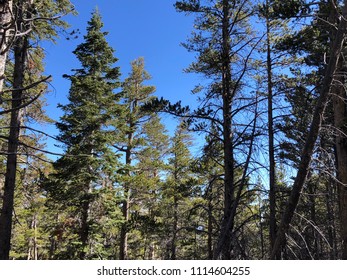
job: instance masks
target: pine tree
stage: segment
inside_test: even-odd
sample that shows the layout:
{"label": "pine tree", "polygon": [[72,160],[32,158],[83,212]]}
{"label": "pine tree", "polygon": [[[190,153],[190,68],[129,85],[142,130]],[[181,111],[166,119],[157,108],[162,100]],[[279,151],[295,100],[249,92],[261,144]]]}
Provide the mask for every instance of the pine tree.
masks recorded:
{"label": "pine tree", "polygon": [[200,214],[205,218],[208,237],[207,238],[207,259],[213,259],[213,249],[217,239],[220,226],[219,221],[222,221],[223,205],[223,192],[224,188],[223,183],[223,166],[221,163],[223,160],[223,149],[222,144],[218,139],[217,128],[212,125],[210,129],[211,134],[205,137],[205,144],[203,148],[203,152],[201,158],[198,159],[197,164],[194,170],[200,178],[201,184],[203,186],[202,195],[204,202],[201,206],[201,210],[205,210]]}
{"label": "pine tree", "polygon": [[90,209],[97,197],[98,189],[102,188],[103,174],[113,174],[117,157],[111,149],[113,139],[110,124],[111,120],[117,112],[115,88],[119,85],[119,69],[113,65],[118,60],[113,56],[114,51],[108,44],[105,37],[108,33],[102,31],[103,25],[100,13],[95,9],[87,27],[87,33],[84,37],[84,42],[77,46],[74,52],[81,64],[82,68],[74,70],[74,74],[65,76],[72,82],[68,98],[70,103],[59,106],[65,112],[57,126],[60,131],[58,139],[64,143],[65,154],[54,163],[54,173],[51,177],[48,186],[49,195],[61,204],[62,209],[68,211],[68,216],[73,222],[72,232],[77,238],[74,243],[66,245],[73,248],[68,248],[74,255],[60,257],[65,258],[69,257],[83,259],[89,256],[87,250],[93,222],[90,216]]}
{"label": "pine tree", "polygon": [[124,198],[122,204],[123,217],[124,221],[121,229],[120,238],[120,245],[119,258],[123,260],[128,258],[128,237],[132,192],[135,186],[134,185],[135,180],[133,171],[134,165],[135,155],[141,144],[142,138],[140,134],[140,127],[150,120],[152,113],[143,110],[143,106],[151,99],[155,90],[154,86],[145,85],[145,82],[150,79],[150,76],[143,66],[145,66],[143,57],[135,60],[131,64],[132,67],[131,72],[124,82],[122,96],[120,103],[122,108],[122,112],[119,118],[115,122],[115,127],[117,128],[115,146],[118,150],[124,153],[125,159],[124,175],[121,179],[123,188]]}
{"label": "pine tree", "polygon": [[155,114],[148,119],[139,129],[139,133],[137,139],[139,140],[134,159],[133,173],[131,179],[133,186],[133,193],[132,197],[130,231],[131,237],[129,237],[129,258],[146,259],[158,259],[161,255],[161,242],[163,224],[162,217],[163,210],[162,199],[162,191],[164,187],[164,179],[166,172],[166,161],[169,148],[169,138],[166,130],[159,116]]}
{"label": "pine tree", "polygon": [[[290,105],[286,104],[288,97],[294,89],[286,82],[295,80],[300,85],[299,75],[292,78],[285,74],[291,71],[289,70],[301,67],[303,61],[298,59],[298,54],[293,53],[289,56],[284,52],[275,48],[282,39],[290,34],[292,29],[289,27],[290,19],[280,19],[275,15],[276,3],[270,0],[266,0],[260,8],[258,16],[263,23],[265,28],[264,41],[260,48],[261,55],[265,57],[264,66],[266,73],[265,77],[259,79],[260,86],[260,90],[263,90],[267,103],[267,117],[264,124],[268,127],[265,133],[268,135],[268,152],[269,180],[268,184],[269,200],[269,234],[270,242],[269,251],[270,253],[276,237],[278,212],[277,201],[278,191],[276,185],[276,176],[278,156],[277,142],[279,138],[279,134],[277,129],[280,125],[281,119],[290,116],[290,114],[285,115],[285,108]],[[285,36],[282,34],[288,34]]]}
{"label": "pine tree", "polygon": [[[239,199],[239,194],[245,185],[236,183],[235,171],[238,164],[236,160],[236,147],[242,145],[250,146],[253,138],[248,131],[241,127],[237,133],[237,120],[244,111],[256,103],[253,96],[241,97],[244,86],[245,73],[249,74],[249,69],[252,52],[256,44],[256,40],[253,36],[248,20],[254,11],[252,3],[248,0],[238,1],[221,0],[217,1],[203,1],[187,0],[185,1],[177,1],[175,5],[178,11],[196,15],[195,28],[192,37],[184,46],[190,51],[198,53],[197,60],[186,70],[196,73],[201,73],[208,79],[209,83],[205,90],[204,95],[201,99],[204,105],[193,112],[191,120],[197,130],[209,133],[206,121],[212,121],[214,126],[218,127],[219,139],[223,145],[224,189],[224,216],[218,241],[214,251],[214,258],[230,259],[233,251],[232,245],[234,236],[233,232]],[[249,160],[247,155],[244,164]],[[246,99],[248,103],[243,103]],[[251,141],[242,141],[247,139]]]}
{"label": "pine tree", "polygon": [[168,160],[168,173],[163,192],[163,196],[164,208],[168,210],[165,214],[168,216],[164,218],[167,228],[168,240],[166,245],[167,251],[166,255],[168,259],[174,260],[184,258],[182,245],[180,241],[185,232],[183,227],[189,228],[192,224],[183,218],[187,215],[183,213],[182,209],[187,210],[188,198],[193,195],[193,176],[191,168],[192,162],[192,158],[188,147],[192,146],[191,136],[189,135],[184,127],[182,122],[176,130],[174,135],[171,140],[170,156]]}

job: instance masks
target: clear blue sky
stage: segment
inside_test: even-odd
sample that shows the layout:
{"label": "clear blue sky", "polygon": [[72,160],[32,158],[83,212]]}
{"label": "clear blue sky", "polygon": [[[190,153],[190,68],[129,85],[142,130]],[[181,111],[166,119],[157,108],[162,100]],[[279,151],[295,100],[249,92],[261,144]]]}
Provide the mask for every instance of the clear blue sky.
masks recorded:
{"label": "clear blue sky", "polygon": [[[66,104],[69,87],[69,81],[62,78],[62,74],[71,74],[71,69],[79,67],[78,62],[72,53],[78,44],[82,42],[87,23],[93,10],[98,7],[104,23],[104,31],[109,32],[107,39],[109,43],[115,50],[115,55],[119,60],[117,64],[122,72],[122,78],[126,77],[130,70],[130,62],[141,56],[145,58],[146,68],[153,78],[149,83],[157,88],[155,95],[159,97],[163,97],[174,102],[181,100],[184,105],[194,104],[195,97],[190,92],[199,81],[197,77],[191,74],[182,73],[184,69],[194,60],[194,54],[189,53],[179,44],[188,38],[193,28],[193,19],[175,11],[174,0],[72,0],[78,14],[77,16],[66,16],[65,20],[70,24],[72,29],[79,29],[81,33],[78,39],[66,40],[62,35],[55,45],[51,43],[45,44],[46,56],[46,73],[53,76],[52,87],[53,91],[47,95],[48,106],[47,111],[48,115],[55,120],[58,120],[62,113],[57,107],[58,103]],[[163,120],[169,130],[173,130],[173,124],[168,116],[164,116]],[[53,134],[59,133],[52,128],[46,128]]]}

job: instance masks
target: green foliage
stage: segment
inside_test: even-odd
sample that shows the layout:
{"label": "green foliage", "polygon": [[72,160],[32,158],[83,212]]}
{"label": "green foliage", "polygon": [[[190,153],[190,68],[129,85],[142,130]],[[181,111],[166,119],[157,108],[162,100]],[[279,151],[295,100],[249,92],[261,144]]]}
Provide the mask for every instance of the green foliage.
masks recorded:
{"label": "green foliage", "polygon": [[310,11],[309,5],[306,5],[305,1],[303,0],[292,0],[286,1],[274,0],[270,0],[269,3],[272,7],[273,11],[272,10],[271,16],[275,18],[285,19],[302,15],[304,15]]}
{"label": "green foliage", "polygon": [[[128,254],[128,258],[142,258],[146,259],[156,258],[155,254],[153,250],[158,246],[157,241],[158,232],[160,232],[161,224],[157,217],[160,215],[160,200],[159,196],[161,185],[161,177],[163,173],[165,153],[166,153],[168,142],[166,131],[158,115],[154,114],[154,109],[147,105],[155,98],[151,95],[155,92],[155,87],[145,84],[151,78],[145,69],[144,61],[143,57],[135,60],[131,63],[132,69],[129,75],[125,80],[123,84],[123,90],[120,95],[121,99],[119,103],[122,110],[118,118],[114,120],[116,129],[115,134],[116,138],[114,146],[120,151],[124,153],[125,159],[121,174],[118,178],[123,194],[123,205],[126,204],[130,212],[123,210],[123,222],[121,230],[127,237],[119,242],[128,243],[128,251],[123,253]],[[143,247],[143,251],[138,249]]]}
{"label": "green foliage", "polygon": [[105,38],[106,33],[100,30],[103,26],[100,14],[95,10],[88,25],[85,41],[77,47],[74,53],[81,63],[82,68],[75,70],[73,75],[66,77],[72,82],[69,94],[69,104],[60,106],[65,113],[57,125],[61,133],[58,137],[64,144],[66,154],[54,163],[54,171],[46,185],[48,195],[68,213],[68,219],[72,219],[74,226],[69,226],[74,234],[78,236],[75,243],[75,250],[80,253],[80,258],[85,256],[89,238],[97,221],[97,217],[90,216],[89,211],[100,197],[99,191],[104,185],[106,179],[113,181],[115,168],[117,164],[117,156],[112,150],[113,138],[110,128],[110,122],[116,112],[116,96],[113,91],[119,84],[119,69],[113,65],[117,60],[113,55],[113,50],[108,44]]}
{"label": "green foliage", "polygon": [[[65,154],[50,166],[40,150],[44,149],[41,138],[28,128],[24,129],[20,139],[21,144],[19,160],[11,257],[15,259],[119,259],[123,240],[127,248],[126,259],[212,259],[223,229],[223,221],[230,221],[234,224],[228,229],[231,257],[237,259],[267,259],[269,240],[269,201],[262,177],[269,164],[262,159],[263,144],[253,137],[262,137],[266,120],[262,123],[266,82],[262,74],[263,56],[268,46],[273,56],[273,91],[276,104],[283,112],[274,108],[278,140],[276,170],[276,219],[279,220],[291,188],[290,176],[296,169],[325,68],[336,21],[328,23],[336,15],[326,1],[319,2],[319,16],[314,16],[310,25],[307,18],[305,27],[291,31],[285,24],[298,20],[312,12],[305,1],[268,1],[260,8],[250,1],[183,0],[175,3],[177,11],[196,16],[192,37],[182,46],[197,54],[196,59],[185,71],[204,74],[205,83],[193,89],[201,106],[194,110],[177,103],[154,96],[155,87],[147,83],[151,77],[145,69],[144,58],[138,58],[131,63],[131,71],[122,83],[113,50],[107,42],[100,14],[96,9],[89,21],[84,41],[73,51],[81,66],[65,76],[71,83],[67,104],[59,105],[64,113],[57,125]],[[320,140],[295,216],[288,233],[288,242],[280,257],[287,259],[333,259],[339,257],[338,214],[336,183],[331,175],[335,173],[334,150],[334,134],[325,128],[320,135]],[[59,16],[74,10],[70,1],[39,0],[32,4],[15,0],[16,4],[24,3],[33,28],[24,85],[29,87],[42,79],[44,51],[35,45],[34,41],[53,40],[67,25]],[[39,99],[25,109],[24,122],[50,122],[43,112],[44,100]],[[259,11],[268,25],[268,42],[257,39],[251,29],[252,20],[247,20]],[[169,137],[160,115],[160,111],[183,117],[173,136]],[[193,157],[191,148],[194,144],[193,131],[205,134],[205,142],[198,156]],[[9,119],[4,115],[0,120],[1,128],[1,151],[6,150]],[[44,83],[25,92],[25,98],[31,98],[48,89]],[[1,109],[9,109],[11,81],[7,81]],[[332,125],[333,109],[329,108],[323,124]],[[0,173],[5,170],[6,158],[0,154]],[[13,64],[7,63],[8,77],[13,71]],[[251,60],[256,48],[260,60]],[[226,177],[231,175],[230,187],[226,185]],[[258,153],[250,154],[250,143]],[[235,215],[227,217],[235,204]],[[222,30],[227,24],[229,36]],[[0,177],[0,196],[3,183]],[[254,184],[254,174],[259,176]],[[56,17],[48,21],[43,18]]]}

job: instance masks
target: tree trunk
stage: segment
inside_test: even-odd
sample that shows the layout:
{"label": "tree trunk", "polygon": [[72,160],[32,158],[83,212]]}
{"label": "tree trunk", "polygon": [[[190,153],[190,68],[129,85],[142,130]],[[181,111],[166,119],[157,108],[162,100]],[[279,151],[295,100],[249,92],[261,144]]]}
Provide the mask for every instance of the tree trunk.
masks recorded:
{"label": "tree trunk", "polygon": [[79,254],[79,258],[80,260],[84,260],[86,256],[89,234],[90,229],[88,220],[89,218],[89,212],[90,204],[89,193],[87,193],[82,204],[81,215],[81,226],[79,234],[79,236],[81,243],[81,248]]}
{"label": "tree trunk", "polygon": [[[120,260],[124,260],[128,259],[128,246],[127,242],[128,234],[128,225],[130,210],[130,204],[131,190],[127,182],[124,187],[124,193],[125,199],[123,200],[122,211],[124,222],[121,228],[120,239],[120,249],[119,258]],[[127,167],[130,168],[130,167],[132,160],[131,160],[133,140],[133,132],[131,132],[135,126],[132,121],[130,119],[129,126],[128,141],[126,150],[125,155],[125,162]],[[128,171],[128,176],[130,177],[131,176],[130,171]]]}
{"label": "tree trunk", "polygon": [[[267,84],[268,90],[267,95],[268,107],[268,133],[269,155],[269,208],[270,212],[269,219],[270,253],[273,249],[276,237],[277,232],[276,211],[276,192],[275,161],[274,135],[273,120],[273,92],[272,69],[272,65],[270,35],[270,21],[267,15],[266,21],[267,43]],[[266,5],[269,5],[268,0]],[[275,257],[278,258],[279,256]]]}
{"label": "tree trunk", "polygon": [[10,45],[14,35],[13,32],[14,20],[12,17],[12,0],[1,1],[0,6],[0,104],[1,102],[4,83],[5,77],[5,69],[7,57]]}
{"label": "tree trunk", "polygon": [[326,106],[328,102],[334,75],[337,69],[338,64],[346,34],[347,23],[345,19],[347,15],[347,0],[344,0],[344,5],[342,15],[334,41],[332,49],[331,48],[329,63],[326,70],[317,104],[315,108],[313,117],[309,131],[301,157],[297,175],[295,179],[289,199],[285,211],[282,216],[281,222],[279,226],[275,243],[270,257],[275,258],[281,251],[285,243],[286,239],[285,235],[287,234],[288,230],[299,200],[301,191],[306,179],[308,172],[310,163],[313,153],[314,146],[318,136],[322,121]]}
{"label": "tree trunk", "polygon": [[330,247],[329,252],[330,250],[330,259],[333,260],[337,259],[336,236],[335,223],[335,215],[334,206],[333,206],[335,201],[334,186],[335,183],[331,177],[330,179],[325,185],[326,197],[325,195],[326,210],[327,208],[326,214],[328,238],[329,243]]}
{"label": "tree trunk", "polygon": [[223,42],[222,59],[222,84],[223,118],[223,132],[224,166],[224,214],[220,233],[214,253],[214,259],[218,259],[221,255],[221,259],[231,259],[231,253],[232,231],[233,223],[228,222],[232,219],[232,207],[235,199],[234,188],[234,159],[233,148],[232,125],[232,119],[231,108],[232,103],[231,80],[232,80],[231,73],[230,50],[230,36],[229,32],[230,10],[230,5],[228,0],[223,0],[223,8],[222,37]]}
{"label": "tree trunk", "polygon": [[[9,259],[9,255],[11,244],[10,244],[12,228],[12,216],[14,205],[14,193],[16,184],[17,154],[19,143],[20,129],[22,117],[22,110],[15,110],[11,112],[10,129],[7,156],[7,164],[6,169],[3,202],[0,219],[0,259],[4,260]],[[12,108],[17,108],[21,106],[23,97],[23,87],[25,66],[27,57],[28,41],[27,37],[21,37],[16,39],[16,45],[14,51],[15,64],[14,71],[14,79],[12,95]]]}
{"label": "tree trunk", "polygon": [[128,246],[127,242],[128,234],[128,228],[129,214],[130,190],[129,188],[125,186],[124,189],[125,199],[123,200],[122,211],[124,222],[121,228],[120,237],[120,247],[119,258],[120,260],[124,260],[128,259]]}
{"label": "tree trunk", "polygon": [[208,245],[208,259],[211,260],[213,259],[213,206],[211,202],[211,199],[209,199],[208,208]]}
{"label": "tree trunk", "polygon": [[[337,162],[338,195],[339,201],[340,232],[342,243],[342,259],[347,259],[347,139],[346,135],[347,131],[346,126],[347,121],[346,98],[347,98],[346,91],[343,85],[345,84],[344,77],[338,78],[338,83],[334,89],[337,88],[334,92],[333,98],[334,118],[334,123],[336,130],[337,135],[335,139]],[[342,71],[346,69],[341,69]]]}
{"label": "tree trunk", "polygon": [[[274,135],[273,112],[273,92],[272,69],[271,47],[270,36],[270,20],[267,15],[266,22],[267,57],[266,61],[267,65],[267,84],[268,90],[267,94],[268,108],[268,119],[269,153],[269,203],[270,213],[269,222],[270,244],[270,254],[272,250],[275,243],[277,231],[276,210],[276,175],[275,154]],[[275,256],[276,260],[280,256]],[[267,0],[267,7],[269,4]]]}
{"label": "tree trunk", "polygon": [[35,213],[32,218],[30,229],[33,230],[34,236],[30,238],[28,246],[28,253],[27,260],[32,260],[30,259],[37,260],[38,258],[38,254],[37,235],[37,216]]}
{"label": "tree trunk", "polygon": [[[176,244],[177,240],[178,222],[178,204],[177,193],[176,195],[177,188],[176,188],[174,196],[174,215],[173,220],[174,218],[173,225],[173,234],[171,242],[171,260],[176,260]],[[176,175],[175,177],[177,177]]]}
{"label": "tree trunk", "polygon": [[310,221],[312,224],[310,228],[308,229],[307,234],[305,238],[307,243],[308,248],[310,251],[311,256],[309,256],[315,259],[320,259],[321,252],[319,250],[317,234],[317,231],[315,227],[317,226],[316,212],[316,199],[315,195],[317,191],[316,188],[316,182],[312,182],[310,176],[308,176],[307,181],[308,181],[307,185],[307,189],[309,194],[308,198],[309,206],[308,204],[309,208]]}

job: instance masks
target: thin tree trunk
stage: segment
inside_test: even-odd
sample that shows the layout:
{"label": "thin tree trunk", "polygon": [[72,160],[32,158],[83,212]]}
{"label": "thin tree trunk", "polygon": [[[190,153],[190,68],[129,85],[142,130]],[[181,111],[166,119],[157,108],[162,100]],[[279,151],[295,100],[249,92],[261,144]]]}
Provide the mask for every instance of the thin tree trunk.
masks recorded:
{"label": "thin tree trunk", "polygon": [[[122,211],[124,222],[121,228],[120,239],[120,249],[119,258],[120,260],[124,260],[128,259],[128,240],[127,242],[128,236],[128,225],[130,210],[130,204],[131,190],[127,182],[124,187],[124,191],[125,199],[123,200]],[[130,167],[131,163],[131,159],[133,140],[133,134],[131,131],[128,135],[128,140],[126,152],[125,157],[125,161],[127,166]],[[134,128],[134,125],[130,119],[130,125],[129,123],[130,131]],[[130,177],[131,176],[130,172],[128,172],[128,176]]]}
{"label": "thin tree trunk", "polygon": [[333,201],[335,201],[334,196],[334,184],[333,179],[330,179],[325,185],[326,197],[325,195],[326,201],[326,210],[327,208],[326,215],[327,225],[328,239],[330,247],[329,251],[330,253],[330,259],[333,260],[337,258],[336,241],[335,220],[335,214]]}
{"label": "thin tree trunk", "polygon": [[[272,69],[271,47],[270,38],[270,21],[267,15],[266,21],[267,43],[267,73],[268,99],[268,133],[269,155],[269,208],[270,212],[269,219],[269,225],[270,247],[270,254],[273,249],[276,237],[277,232],[276,211],[276,192],[275,161],[274,134],[273,121],[273,92]],[[269,4],[267,0],[267,7]]]}
{"label": "thin tree trunk", "polygon": [[300,194],[308,173],[310,163],[313,153],[314,146],[318,136],[326,106],[328,102],[334,75],[337,69],[338,64],[346,34],[347,23],[345,19],[347,15],[347,0],[345,0],[342,15],[330,54],[330,58],[323,81],[319,97],[314,112],[313,118],[301,157],[297,175],[295,179],[289,199],[285,211],[282,216],[281,222],[278,229],[277,236],[270,258],[276,258],[284,246],[286,241],[286,236],[300,197]]}
{"label": "thin tree trunk", "polygon": [[208,259],[211,260],[213,259],[213,206],[211,202],[211,200],[209,200],[208,207]]}
{"label": "thin tree trunk", "polygon": [[[178,185],[177,186],[176,184],[174,191],[174,203],[173,208],[174,206],[173,212],[174,210],[173,217],[173,230],[172,228],[173,233],[171,243],[171,260],[176,260],[176,251],[177,247],[176,244],[177,240],[178,224]],[[174,157],[174,182],[178,184],[179,180],[178,175],[178,165],[177,161],[178,161],[176,150],[175,152]],[[175,146],[175,150],[177,149]]]}
{"label": "thin tree trunk", "polygon": [[37,218],[35,213],[34,215],[31,222],[30,229],[33,230],[34,234],[34,236],[29,239],[28,249],[27,260],[31,260],[32,259],[36,260],[38,259],[38,255],[37,236]]}
{"label": "thin tree trunk", "polygon": [[38,250],[37,233],[37,216],[35,213],[34,218],[34,222],[32,223],[34,223],[33,227],[34,231],[34,236],[33,240],[34,244],[33,243],[34,253],[34,260],[38,260]]}
{"label": "thin tree trunk", "polygon": [[[173,234],[171,242],[171,260],[176,260],[176,248],[178,225],[178,205],[177,194],[175,193],[174,198],[174,217],[173,226]],[[176,188],[175,192],[176,192],[177,190]]]}
{"label": "thin tree trunk", "polygon": [[265,244],[264,239],[263,225],[262,218],[263,220],[261,209],[261,199],[259,199],[259,226],[260,236],[261,252],[261,259],[265,258],[264,257],[264,251],[265,253],[264,247],[265,249],[264,242]]}
{"label": "thin tree trunk", "polygon": [[316,194],[315,182],[310,182],[310,178],[308,176],[308,182],[307,187],[309,195],[308,200],[309,200],[310,218],[312,225],[308,231],[306,238],[307,240],[308,249],[312,252],[311,254],[314,259],[320,259],[319,255],[320,257],[321,251],[320,253],[318,243],[317,232],[315,228],[317,224],[316,219],[316,203],[315,192]]}
{"label": "thin tree trunk", "polygon": [[121,228],[120,237],[120,249],[119,258],[120,260],[124,260],[128,259],[128,227],[129,215],[130,189],[127,187],[125,187],[124,190],[125,195],[125,199],[123,200],[122,211],[124,222]]}

